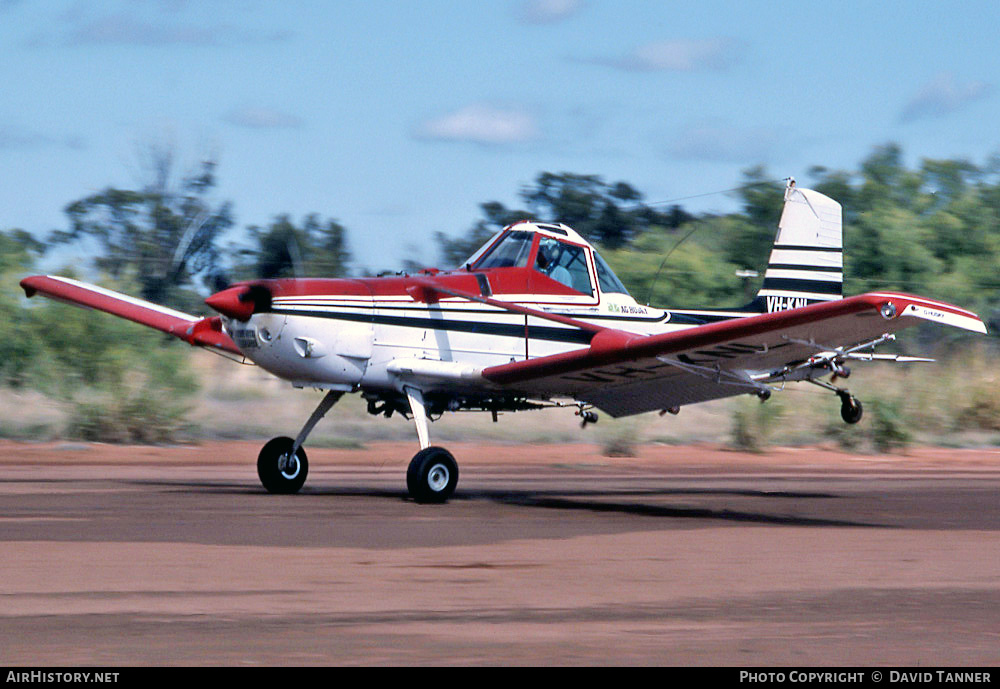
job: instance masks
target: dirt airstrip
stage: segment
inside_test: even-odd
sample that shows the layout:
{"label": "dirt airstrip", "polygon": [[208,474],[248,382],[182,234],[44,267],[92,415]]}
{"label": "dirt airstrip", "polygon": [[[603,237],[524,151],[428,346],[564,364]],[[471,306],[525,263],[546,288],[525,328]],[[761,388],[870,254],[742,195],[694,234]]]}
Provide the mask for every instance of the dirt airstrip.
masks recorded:
{"label": "dirt airstrip", "polygon": [[301,495],[276,497],[261,490],[254,473],[258,443],[210,443],[187,447],[130,447],[72,443],[26,444],[0,442],[0,665],[71,665],[550,664],[790,665],[996,665],[1000,655],[1000,450],[910,449],[906,455],[853,455],[830,448],[778,448],[756,456],[714,447],[643,446],[635,458],[605,458],[594,445],[450,445],[462,469],[457,494],[447,505],[416,505],[405,496],[405,472],[413,443],[376,443],[359,450],[309,449],[310,477]]}

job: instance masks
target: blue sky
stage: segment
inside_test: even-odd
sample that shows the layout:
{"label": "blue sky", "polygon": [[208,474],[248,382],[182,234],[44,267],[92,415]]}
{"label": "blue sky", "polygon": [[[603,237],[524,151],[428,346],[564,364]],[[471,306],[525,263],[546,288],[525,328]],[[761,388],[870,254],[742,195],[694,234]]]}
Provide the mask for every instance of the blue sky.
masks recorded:
{"label": "blue sky", "polygon": [[[543,171],[566,171],[631,182],[653,203],[733,188],[746,168],[763,163],[775,177],[796,176],[805,183],[811,165],[854,170],[875,145],[898,141],[911,165],[923,158],[967,158],[979,164],[1000,150],[1000,61],[996,57],[1000,2],[674,2],[630,0],[343,0],[335,2],[228,0],[0,1],[0,228],[20,227],[41,235],[65,226],[64,205],[108,186],[137,186],[144,179],[138,151],[152,141],[174,146],[182,171],[208,154],[219,159],[217,199],[232,201],[239,227],[266,223],[277,213],[317,213],[343,222],[358,266],[394,269],[407,256],[429,265],[437,261],[432,232],[462,233],[479,217],[478,204],[492,199],[519,206],[517,192]],[[680,202],[695,211],[732,209],[732,197],[720,193]]]}

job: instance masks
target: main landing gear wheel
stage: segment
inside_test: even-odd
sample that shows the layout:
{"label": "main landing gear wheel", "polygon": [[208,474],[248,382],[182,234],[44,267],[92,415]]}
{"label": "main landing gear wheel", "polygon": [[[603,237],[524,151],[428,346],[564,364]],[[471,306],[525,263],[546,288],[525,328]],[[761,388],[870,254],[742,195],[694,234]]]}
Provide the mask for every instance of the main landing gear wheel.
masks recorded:
{"label": "main landing gear wheel", "polygon": [[842,400],[841,413],[842,419],[849,424],[855,424],[859,422],[863,414],[863,409],[860,400],[848,394],[841,394],[841,402]]}
{"label": "main landing gear wheel", "polygon": [[451,453],[443,448],[431,446],[419,451],[411,460],[407,473],[407,485],[410,496],[418,503],[444,503],[453,493],[458,483],[458,466]]}
{"label": "main landing gear wheel", "polygon": [[269,493],[290,494],[298,492],[305,482],[308,471],[308,461],[304,450],[300,446],[294,457],[289,456],[294,443],[293,439],[286,437],[277,437],[268,442],[262,449],[259,455],[257,465],[258,475],[262,484]]}

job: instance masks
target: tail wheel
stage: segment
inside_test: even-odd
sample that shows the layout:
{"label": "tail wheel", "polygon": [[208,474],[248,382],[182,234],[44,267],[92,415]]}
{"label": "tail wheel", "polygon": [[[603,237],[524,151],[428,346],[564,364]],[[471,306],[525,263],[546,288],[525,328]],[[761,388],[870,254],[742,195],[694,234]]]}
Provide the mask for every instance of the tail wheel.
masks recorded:
{"label": "tail wheel", "polygon": [[299,492],[305,481],[308,471],[308,463],[305,451],[300,447],[293,457],[291,451],[294,444],[293,439],[286,437],[277,437],[268,442],[260,452],[257,464],[258,475],[263,486],[269,493],[288,494]]}
{"label": "tail wheel", "polygon": [[852,424],[858,423],[862,417],[863,413],[863,409],[860,400],[849,395],[842,396],[841,416],[845,423]]}
{"label": "tail wheel", "polygon": [[411,461],[407,473],[407,485],[410,496],[418,503],[443,503],[453,494],[458,482],[458,465],[449,451],[439,447],[428,447],[417,453]]}

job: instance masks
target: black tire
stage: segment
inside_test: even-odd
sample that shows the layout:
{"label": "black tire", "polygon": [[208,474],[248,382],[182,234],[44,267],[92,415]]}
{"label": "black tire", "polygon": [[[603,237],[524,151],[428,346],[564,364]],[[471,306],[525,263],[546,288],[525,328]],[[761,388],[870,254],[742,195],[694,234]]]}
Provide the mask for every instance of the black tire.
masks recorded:
{"label": "black tire", "polygon": [[860,400],[852,396],[843,398],[841,410],[841,416],[845,423],[850,424],[856,424],[861,420],[863,413],[863,409]]}
{"label": "black tire", "polygon": [[263,486],[268,492],[278,494],[288,494],[297,493],[305,482],[308,472],[308,463],[305,451],[300,447],[292,461],[282,467],[282,459],[288,456],[294,444],[294,440],[287,437],[277,437],[265,444],[259,454],[257,465],[258,475]]}
{"label": "black tire", "polygon": [[410,462],[407,474],[407,485],[410,496],[418,503],[442,503],[448,500],[454,492],[457,485],[459,472],[457,463],[450,452],[440,447],[428,447],[417,453]]}

